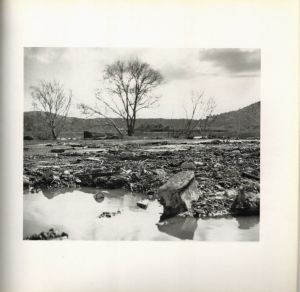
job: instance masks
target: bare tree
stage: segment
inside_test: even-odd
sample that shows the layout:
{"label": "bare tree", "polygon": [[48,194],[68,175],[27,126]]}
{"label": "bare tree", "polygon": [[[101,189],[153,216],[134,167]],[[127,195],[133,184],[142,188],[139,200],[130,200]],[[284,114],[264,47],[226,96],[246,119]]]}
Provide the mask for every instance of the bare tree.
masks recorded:
{"label": "bare tree", "polygon": [[128,136],[133,136],[135,129],[136,119],[139,112],[144,109],[149,108],[155,104],[158,100],[158,96],[153,95],[153,89],[162,83],[163,78],[159,71],[155,70],[148,64],[137,59],[126,61],[119,60],[105,67],[103,79],[105,86],[105,90],[96,90],[96,96],[97,106],[93,107],[83,104],[79,106],[86,112],[97,114],[106,119],[119,133],[121,132],[113,121],[112,116],[116,116],[122,119],[126,126]]}
{"label": "bare tree", "polygon": [[52,138],[56,140],[64,126],[66,118],[68,114],[72,99],[72,92],[66,93],[63,85],[56,81],[50,82],[43,80],[36,86],[31,86],[31,95],[33,99],[33,104],[35,108],[44,112],[43,116],[50,130]]}
{"label": "bare tree", "polygon": [[184,136],[188,137],[192,136],[192,133],[195,129],[200,130],[201,133],[205,131],[213,118],[213,113],[215,109],[216,105],[215,100],[212,98],[205,99],[204,95],[204,91],[200,92],[202,93],[196,92],[192,92],[190,100],[191,108],[189,112],[185,106],[184,107],[186,118],[186,122],[183,128],[182,133]]}
{"label": "bare tree", "polygon": [[214,99],[212,98],[210,98],[206,101],[204,111],[204,116],[201,128],[200,127],[201,132],[205,132],[209,126],[209,124],[213,123],[213,120],[214,122],[216,115],[215,117],[214,112],[216,105],[216,103]]}

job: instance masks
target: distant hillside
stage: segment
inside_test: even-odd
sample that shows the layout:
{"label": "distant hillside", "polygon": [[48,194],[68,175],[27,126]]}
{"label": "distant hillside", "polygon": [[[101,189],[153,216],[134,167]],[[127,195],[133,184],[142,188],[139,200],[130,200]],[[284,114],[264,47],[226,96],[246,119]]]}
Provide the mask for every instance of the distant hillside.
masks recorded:
{"label": "distant hillside", "polygon": [[260,133],[260,102],[255,103],[238,110],[220,114],[215,116],[213,121],[210,127],[215,130],[223,130],[229,132],[245,133],[251,136],[255,136],[259,137]]}
{"label": "distant hillside", "polygon": [[[260,102],[258,102],[238,110],[220,114],[213,117],[208,129],[205,133],[199,133],[195,132],[195,135],[228,136],[251,137],[259,137],[260,133]],[[67,117],[64,129],[60,136],[65,137],[83,137],[83,131],[106,132],[113,132],[112,128],[107,124],[106,120],[101,118],[95,119],[87,119],[71,117]],[[158,133],[165,132],[178,132],[183,128],[186,121],[185,119],[138,119],[136,125],[136,134],[140,135],[151,132],[158,136]],[[48,128],[44,121],[42,112],[34,111],[24,113],[24,135],[29,135],[39,139],[45,139],[49,137]],[[114,119],[115,123],[120,127],[124,127],[123,123],[121,119]]]}

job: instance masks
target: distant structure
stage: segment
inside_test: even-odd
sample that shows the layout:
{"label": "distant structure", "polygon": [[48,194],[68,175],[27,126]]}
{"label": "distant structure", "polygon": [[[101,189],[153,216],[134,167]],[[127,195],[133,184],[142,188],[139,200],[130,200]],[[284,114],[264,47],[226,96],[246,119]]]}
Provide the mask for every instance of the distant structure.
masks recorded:
{"label": "distant structure", "polygon": [[83,134],[84,139],[93,139],[98,140],[111,139],[115,139],[119,138],[119,136],[115,134],[109,133],[102,133],[96,132],[84,131]]}

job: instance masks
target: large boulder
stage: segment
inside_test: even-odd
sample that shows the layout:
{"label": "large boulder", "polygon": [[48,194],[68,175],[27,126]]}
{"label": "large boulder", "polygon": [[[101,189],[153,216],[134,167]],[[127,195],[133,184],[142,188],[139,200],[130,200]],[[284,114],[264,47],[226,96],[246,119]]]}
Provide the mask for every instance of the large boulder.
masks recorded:
{"label": "large boulder", "polygon": [[249,192],[243,187],[242,186],[239,190],[238,194],[232,206],[232,212],[237,215],[243,216],[254,215],[259,215],[260,213],[260,197],[259,193]]}
{"label": "large boulder", "polygon": [[171,217],[191,209],[192,201],[196,201],[199,197],[199,193],[197,187],[197,182],[193,171],[181,171],[170,178],[164,185],[159,188],[158,193],[158,198],[164,208],[164,211],[161,220]]}

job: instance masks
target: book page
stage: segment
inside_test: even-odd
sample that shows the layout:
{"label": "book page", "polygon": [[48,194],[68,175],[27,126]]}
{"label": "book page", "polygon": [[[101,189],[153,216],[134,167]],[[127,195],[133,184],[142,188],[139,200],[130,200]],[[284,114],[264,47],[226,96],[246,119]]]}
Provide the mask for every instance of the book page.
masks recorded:
{"label": "book page", "polygon": [[[145,1],[15,1],[4,1],[3,8],[2,62],[3,96],[1,103],[1,188],[3,261],[1,272],[3,291],[229,291],[297,291],[298,207],[298,158],[299,6],[297,1]],[[65,96],[56,121],[41,101],[44,92],[48,96]],[[150,83],[139,83],[137,72],[147,72]]]}

